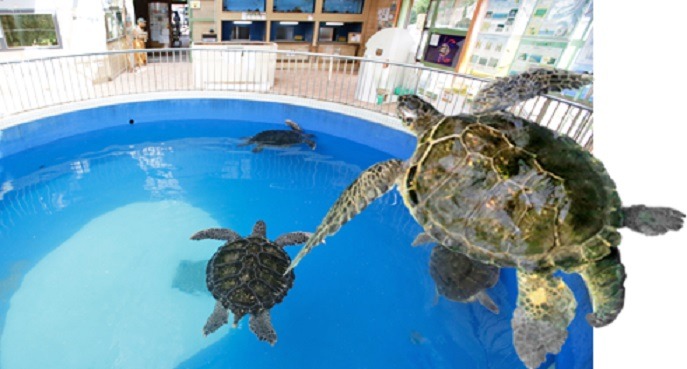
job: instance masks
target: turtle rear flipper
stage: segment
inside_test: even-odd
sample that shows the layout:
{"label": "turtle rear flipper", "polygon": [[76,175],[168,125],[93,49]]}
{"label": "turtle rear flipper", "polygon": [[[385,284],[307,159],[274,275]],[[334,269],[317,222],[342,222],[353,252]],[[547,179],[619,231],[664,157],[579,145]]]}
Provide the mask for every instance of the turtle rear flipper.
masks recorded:
{"label": "turtle rear flipper", "polygon": [[591,298],[593,307],[593,313],[587,315],[587,320],[589,324],[595,327],[601,327],[613,322],[623,308],[625,293],[624,283],[626,276],[624,268],[620,260],[619,250],[615,247],[611,247],[611,253],[602,259],[587,265],[580,273],[585,282]]}
{"label": "turtle rear flipper", "polygon": [[203,329],[203,334],[206,336],[214,332],[222,326],[228,322],[228,313],[226,308],[218,301],[217,301],[213,312],[208,319]]}
{"label": "turtle rear flipper", "polygon": [[651,236],[664,234],[670,231],[676,231],[682,228],[684,221],[685,215],[679,211],[671,208],[663,207],[649,207],[642,205],[636,205],[622,208],[624,221],[623,226],[627,227],[636,232]]}
{"label": "turtle rear flipper", "polygon": [[272,345],[276,344],[277,338],[276,332],[272,326],[270,317],[269,310],[263,310],[255,314],[251,314],[249,321],[249,325],[250,329],[260,340],[269,342]]}
{"label": "turtle rear flipper", "polygon": [[251,137],[244,137],[240,139],[244,142],[237,144],[237,147],[243,147],[251,145],[254,143],[253,140],[254,136],[249,136]]}
{"label": "turtle rear flipper", "polygon": [[316,142],[308,138],[304,138],[303,141],[305,143],[313,150],[315,150],[317,145],[316,146]]}
{"label": "turtle rear flipper", "polygon": [[484,307],[490,311],[495,314],[499,314],[500,310],[498,306],[493,300],[486,292],[487,291],[482,290],[475,295],[474,298],[476,300]]}
{"label": "turtle rear flipper", "polygon": [[363,172],[338,198],[308,241],[293,260],[285,273],[296,267],[302,258],[311,251],[314,247],[323,242],[326,237],[337,232],[340,227],[362,211],[373,201],[392,189],[403,170],[403,161],[393,159],[375,164]]}
{"label": "turtle rear flipper", "polygon": [[575,316],[576,301],[572,292],[562,280],[548,273],[526,273],[518,270],[517,276],[519,289],[516,309],[511,322],[513,333],[514,346],[518,355],[528,368],[532,369],[540,366],[546,359],[547,353],[557,354],[566,340],[568,335],[567,328]]}
{"label": "turtle rear flipper", "polygon": [[224,240],[230,242],[234,241],[241,238],[241,236],[235,232],[229,229],[223,228],[210,228],[208,229],[202,230],[196,233],[189,238],[192,240],[200,240],[207,239]]}
{"label": "turtle rear flipper", "polygon": [[503,110],[534,97],[567,89],[577,89],[593,81],[592,75],[587,73],[580,73],[559,69],[536,68],[516,75],[499,78],[482,88],[473,99],[472,112],[477,115]]}

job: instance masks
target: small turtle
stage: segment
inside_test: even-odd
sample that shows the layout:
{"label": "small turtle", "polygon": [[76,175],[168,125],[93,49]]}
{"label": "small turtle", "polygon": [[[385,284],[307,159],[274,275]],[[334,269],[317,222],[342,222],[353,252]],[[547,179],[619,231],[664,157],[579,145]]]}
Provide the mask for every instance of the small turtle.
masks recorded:
{"label": "small turtle", "polygon": [[295,277],[293,271],[285,273],[290,261],[288,254],[284,251],[283,247],[307,242],[310,233],[294,232],[285,234],[272,241],[266,238],[266,224],[261,219],[255,223],[251,234],[245,239],[230,229],[212,228],[200,231],[191,236],[192,240],[214,239],[227,241],[216,252],[206,265],[206,283],[208,289],[217,301],[214,310],[203,329],[203,334],[208,335],[228,322],[228,309],[234,314],[234,328],[245,314],[250,314],[249,326],[252,332],[260,339],[274,345],[277,339],[276,333],[271,323],[269,311],[275,305],[281,302],[293,284]]}
{"label": "small turtle", "polygon": [[247,138],[245,142],[238,146],[257,145],[251,150],[255,153],[261,152],[265,146],[278,147],[287,147],[303,143],[307,144],[313,151],[316,147],[316,143],[313,140],[314,136],[313,134],[305,133],[301,127],[296,123],[287,119],[285,122],[292,130],[268,130],[260,132],[254,136]]}
{"label": "small turtle", "polygon": [[592,302],[593,312],[586,318],[592,326],[600,327],[612,322],[623,308],[625,272],[617,249],[621,238],[618,229],[623,227],[648,235],[657,235],[682,228],[685,214],[670,208],[622,205],[614,184],[601,162],[574,141],[534,122],[519,118],[503,110],[515,104],[549,92],[578,88],[592,82],[592,76],[560,70],[536,69],[521,74],[498,79],[481,90],[474,99],[472,113],[446,117],[418,96],[400,96],[397,108],[398,117],[419,137],[416,150],[407,162],[395,159],[376,164],[364,171],[339,197],[309,240],[290,265],[294,268],[308,252],[383,194],[397,186],[410,212],[426,233],[445,247],[485,264],[516,268],[519,294],[512,322],[516,352],[528,367],[533,368],[543,362],[547,353],[558,353],[567,336],[567,327],[575,315],[576,301],[570,289],[554,272],[580,273],[586,283]]}
{"label": "small turtle", "polygon": [[[486,289],[493,287],[499,280],[499,268],[493,265],[487,264],[471,259],[459,252],[454,252],[447,248],[437,244],[431,251],[429,266],[430,275],[434,281],[436,290],[435,303],[437,303],[440,295],[452,301],[461,302],[468,302],[477,301],[493,313],[498,314],[499,310],[497,305],[486,292]],[[422,233],[413,240],[412,246],[417,246],[425,244],[436,243],[427,233]]]}
{"label": "small turtle", "polygon": [[430,274],[435,283],[437,295],[441,295],[452,301],[463,302],[479,301],[483,306],[495,314],[500,313],[497,305],[486,292],[485,289],[493,287],[499,280],[499,267],[473,260],[459,252],[455,252],[438,244],[431,251],[429,267]]}

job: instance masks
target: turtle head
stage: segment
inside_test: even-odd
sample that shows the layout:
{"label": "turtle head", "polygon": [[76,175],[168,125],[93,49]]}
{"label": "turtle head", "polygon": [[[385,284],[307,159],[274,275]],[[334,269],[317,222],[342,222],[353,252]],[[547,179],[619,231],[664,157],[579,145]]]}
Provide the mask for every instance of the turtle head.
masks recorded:
{"label": "turtle head", "polygon": [[416,95],[403,95],[398,98],[397,113],[399,117],[406,126],[418,135],[432,126],[439,118],[444,116],[430,104]]}
{"label": "turtle head", "polygon": [[255,224],[252,231],[251,236],[252,237],[259,237],[266,238],[266,225],[264,221],[262,220],[258,220]]}

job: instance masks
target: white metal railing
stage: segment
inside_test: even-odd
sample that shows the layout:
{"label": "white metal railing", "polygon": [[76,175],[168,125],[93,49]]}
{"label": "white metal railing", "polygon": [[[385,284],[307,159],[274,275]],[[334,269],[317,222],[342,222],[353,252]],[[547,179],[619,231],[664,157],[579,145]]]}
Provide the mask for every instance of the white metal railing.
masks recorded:
{"label": "white metal railing", "polygon": [[[148,64],[141,68],[134,68],[134,55],[138,50],[124,50],[17,61],[0,63],[0,119],[28,111],[64,104],[109,97],[157,92],[212,91],[227,91],[284,95],[339,103],[395,116],[395,102],[400,94],[415,93],[424,97],[445,114],[467,113],[473,96],[488,80],[420,66],[336,55],[270,50],[250,50],[239,47],[226,48],[161,49],[147,50]],[[547,94],[511,108],[513,113],[569,136],[591,150],[593,111],[590,107]]]}

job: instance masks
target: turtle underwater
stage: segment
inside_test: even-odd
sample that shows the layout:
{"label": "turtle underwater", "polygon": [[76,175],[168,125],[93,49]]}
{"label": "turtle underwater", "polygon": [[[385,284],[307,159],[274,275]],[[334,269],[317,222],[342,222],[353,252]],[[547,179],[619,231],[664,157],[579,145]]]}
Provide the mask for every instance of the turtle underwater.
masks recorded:
{"label": "turtle underwater", "polygon": [[269,342],[272,346],[276,343],[277,335],[271,323],[270,310],[273,306],[281,302],[293,284],[296,274],[292,271],[285,273],[291,259],[282,247],[306,242],[310,234],[303,232],[286,233],[271,241],[266,238],[266,224],[260,220],[255,223],[251,234],[246,239],[230,229],[220,228],[211,228],[200,231],[191,236],[192,240],[214,239],[226,241],[215,253],[209,261],[206,270],[206,283],[208,289],[217,301],[214,309],[203,329],[203,334],[208,335],[228,322],[228,309],[234,314],[233,326],[236,327],[243,315],[250,314],[249,328],[260,340]]}
{"label": "turtle underwater", "polygon": [[292,130],[268,130],[260,132],[254,136],[245,139],[245,142],[244,142],[238,146],[242,146],[255,145],[251,152],[257,153],[262,151],[265,146],[276,147],[287,147],[299,144],[304,143],[314,150],[316,147],[313,134],[305,133],[303,129],[296,123],[288,119],[284,123],[289,126]]}
{"label": "turtle underwater", "polygon": [[477,301],[486,308],[496,314],[500,313],[497,305],[486,292],[485,290],[494,286],[499,281],[499,269],[496,265],[485,264],[470,258],[459,252],[455,252],[445,247],[439,245],[432,248],[429,265],[430,274],[435,283],[437,300],[440,295],[452,301],[463,302]]}
{"label": "turtle underwater", "polygon": [[396,186],[404,199],[404,203],[424,231],[420,237],[433,239],[442,246],[485,264],[516,269],[518,284],[518,299],[511,323],[516,352],[527,367],[535,368],[544,361],[547,353],[558,353],[567,337],[567,328],[574,317],[577,303],[571,290],[554,272],[579,273],[584,280],[592,302],[593,312],[586,317],[589,324],[598,328],[614,321],[623,306],[625,272],[618,249],[621,239],[618,229],[625,228],[647,235],[659,235],[682,228],[685,215],[671,207],[622,206],[614,183],[601,162],[570,138],[539,125],[506,112],[506,108],[540,95],[565,89],[576,89],[592,82],[592,75],[553,69],[534,69],[517,75],[500,78],[482,88],[474,98],[471,113],[445,117],[430,104],[415,95],[400,96],[397,108],[397,115],[418,138],[416,150],[407,162],[395,159],[375,164],[363,172],[337,199],[311,237],[292,262],[289,270],[297,265],[305,255],[376,199]]}

